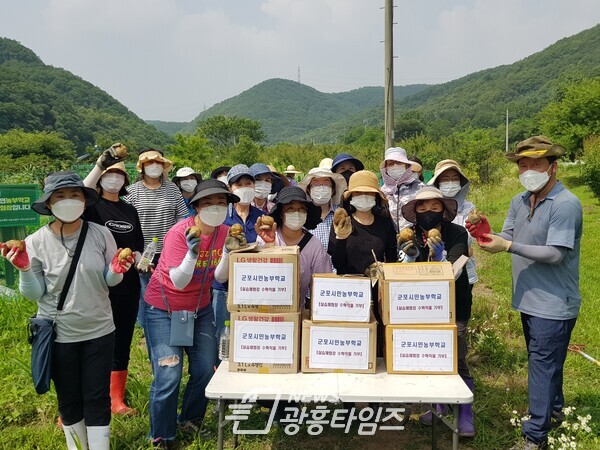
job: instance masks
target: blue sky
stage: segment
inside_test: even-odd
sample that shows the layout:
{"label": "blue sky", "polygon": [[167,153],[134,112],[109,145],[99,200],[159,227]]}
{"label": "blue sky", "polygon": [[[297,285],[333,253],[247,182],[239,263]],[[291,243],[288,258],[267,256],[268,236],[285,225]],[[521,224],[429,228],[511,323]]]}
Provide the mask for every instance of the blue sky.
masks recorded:
{"label": "blue sky", "polygon": [[[384,61],[383,44],[384,0],[0,0],[0,36],[15,39],[33,50],[45,63],[68,70],[106,91],[143,119],[189,121],[205,108],[233,96],[269,78],[297,79],[300,66],[301,82],[324,92],[341,92],[365,86],[383,86]],[[394,36],[395,85],[418,83],[436,84],[449,81],[479,70],[513,62],[545,48],[561,38],[575,34],[600,22],[600,0],[396,0]]]}

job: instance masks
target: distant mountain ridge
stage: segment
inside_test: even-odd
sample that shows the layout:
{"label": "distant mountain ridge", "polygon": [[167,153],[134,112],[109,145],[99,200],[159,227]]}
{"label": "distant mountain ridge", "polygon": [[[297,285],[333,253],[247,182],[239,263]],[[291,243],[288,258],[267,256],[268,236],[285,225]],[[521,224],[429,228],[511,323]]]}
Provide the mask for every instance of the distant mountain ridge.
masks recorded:
{"label": "distant mountain ridge", "polygon": [[[323,93],[309,86],[294,81],[282,79],[271,79],[260,83],[236,96],[214,105],[200,114],[187,126],[181,132],[194,132],[198,121],[214,115],[240,116],[260,121],[267,136],[267,142],[296,141],[304,134],[310,131],[338,121],[343,118],[383,104],[384,91],[382,87],[365,87],[346,92],[336,93]],[[415,93],[427,87],[426,85],[409,85],[395,88],[395,95],[401,98]]]}
{"label": "distant mountain ridge", "polygon": [[[570,78],[600,76],[600,24],[573,36],[562,39],[543,50],[514,63],[483,70],[440,85],[414,85],[395,87],[395,117],[410,111],[416,112],[429,122],[459,129],[470,127],[494,128],[502,124],[507,108],[513,121],[525,120],[539,112],[555,96],[559,83]],[[352,128],[360,125],[383,126],[383,87],[366,87],[342,93],[328,94],[290,80],[272,79],[263,82],[202,112],[181,131],[194,132],[198,120],[219,114],[240,116],[258,120],[262,123],[269,143],[281,141],[299,142],[310,140],[317,142],[331,142]]]}

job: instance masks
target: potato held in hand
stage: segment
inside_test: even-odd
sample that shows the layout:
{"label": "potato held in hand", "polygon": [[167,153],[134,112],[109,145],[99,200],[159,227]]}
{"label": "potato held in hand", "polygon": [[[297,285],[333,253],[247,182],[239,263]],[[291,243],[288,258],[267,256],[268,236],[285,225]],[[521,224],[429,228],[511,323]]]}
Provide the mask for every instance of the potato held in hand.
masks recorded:
{"label": "potato held in hand", "polygon": [[234,224],[230,227],[229,232],[229,236],[234,237],[238,237],[242,232],[243,234],[244,228],[239,224]]}
{"label": "potato held in hand", "polygon": [[432,239],[439,240],[441,241],[442,237],[441,233],[438,229],[434,228],[434,229],[429,230],[427,237]]}
{"label": "potato held in hand", "polygon": [[399,232],[397,236],[397,243],[400,244],[414,239],[414,232],[412,228],[408,227],[406,227]]}
{"label": "potato held in hand", "polygon": [[267,231],[271,229],[274,223],[274,219],[270,216],[265,215],[258,218],[257,223],[259,223],[259,229],[262,230]]}
{"label": "potato held in hand", "polygon": [[491,239],[485,237],[486,234],[492,234],[491,227],[485,215],[481,214],[477,208],[474,208],[468,215],[468,223],[472,226],[467,226],[469,233],[476,239],[479,244],[491,242]]}
{"label": "potato held in hand", "polygon": [[124,145],[120,143],[116,143],[111,146],[111,153],[113,153],[113,156],[117,158],[125,158],[127,155],[127,147]]}
{"label": "potato held in hand", "polygon": [[119,254],[119,258],[118,256],[119,261],[123,261],[128,260],[128,258],[132,257],[133,252],[132,251],[130,248],[124,248]]}
{"label": "potato held in hand", "polygon": [[25,248],[24,241],[20,240],[8,240],[4,245],[10,250],[16,248],[20,251],[23,251]]}
{"label": "potato held in hand", "polygon": [[193,226],[189,228],[187,232],[187,236],[195,238],[197,238],[201,236],[201,231],[200,227],[196,226]]}

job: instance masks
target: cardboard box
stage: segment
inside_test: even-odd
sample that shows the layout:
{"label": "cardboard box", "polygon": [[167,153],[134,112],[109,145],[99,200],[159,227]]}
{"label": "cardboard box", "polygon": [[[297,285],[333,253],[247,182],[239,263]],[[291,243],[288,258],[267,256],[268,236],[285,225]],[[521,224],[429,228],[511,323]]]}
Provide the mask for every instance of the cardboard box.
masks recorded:
{"label": "cardboard box", "polygon": [[309,320],[304,320],[302,327],[302,345],[301,368],[302,372],[315,373],[333,372],[338,373],[375,373],[376,367],[376,356],[377,322],[372,315],[369,323],[325,322],[315,323]]}
{"label": "cardboard box", "polygon": [[368,277],[350,276],[340,276],[333,274],[314,274],[312,278],[311,297],[312,322],[354,322],[369,323],[371,316],[371,281]]}
{"label": "cardboard box", "polygon": [[258,248],[252,251],[238,251],[230,253],[229,270],[229,286],[227,302],[227,308],[229,312],[294,313],[299,311],[299,246],[273,247]]}
{"label": "cardboard box", "polygon": [[379,307],[382,320],[385,325],[396,324],[455,324],[455,278],[453,265],[448,262],[434,262],[428,263],[422,262],[420,263],[395,263],[383,264],[382,276],[379,281]]}
{"label": "cardboard box", "polygon": [[229,367],[229,371],[234,372],[261,373],[297,373],[299,361],[300,313],[283,313],[279,314],[246,312],[233,312],[231,316],[231,333]]}
{"label": "cardboard box", "polygon": [[385,331],[385,356],[387,372],[391,374],[458,374],[457,341],[457,330],[456,325],[387,325]]}

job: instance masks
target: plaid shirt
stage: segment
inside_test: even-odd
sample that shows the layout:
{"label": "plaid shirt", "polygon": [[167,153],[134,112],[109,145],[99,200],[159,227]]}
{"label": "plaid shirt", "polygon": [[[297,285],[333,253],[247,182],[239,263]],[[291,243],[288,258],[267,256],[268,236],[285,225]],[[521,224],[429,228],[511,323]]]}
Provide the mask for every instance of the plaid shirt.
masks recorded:
{"label": "plaid shirt", "polygon": [[330,233],[330,229],[332,225],[334,213],[338,206],[336,205],[332,205],[330,211],[320,224],[319,223],[315,229],[310,231],[322,244],[326,252],[328,247]]}

